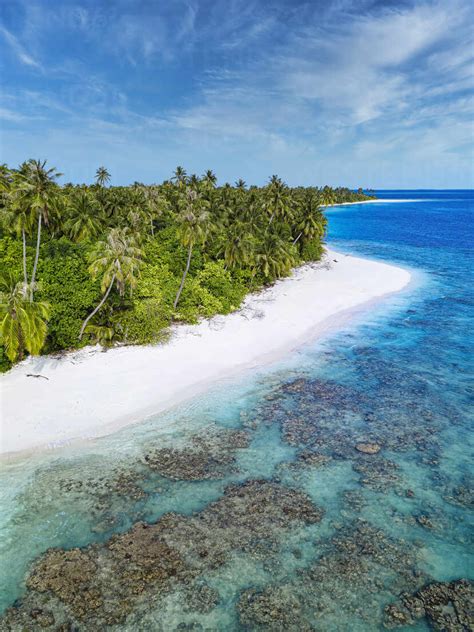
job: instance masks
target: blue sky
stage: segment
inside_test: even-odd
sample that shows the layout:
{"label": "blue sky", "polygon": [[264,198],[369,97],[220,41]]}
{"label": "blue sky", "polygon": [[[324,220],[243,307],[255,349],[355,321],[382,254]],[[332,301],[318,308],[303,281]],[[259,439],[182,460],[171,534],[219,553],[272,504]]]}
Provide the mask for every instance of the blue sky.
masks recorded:
{"label": "blue sky", "polygon": [[14,167],[28,157],[43,158],[63,172],[65,181],[90,182],[98,165],[107,165],[115,184],[162,181],[179,164],[198,174],[211,167],[222,182],[243,178],[249,183],[261,184],[274,172],[290,184],[368,186],[376,188],[473,187],[473,41],[474,3],[470,0],[409,1],[317,0],[311,2],[261,0],[2,0],[0,7],[0,67],[1,77],[0,120],[2,161]]}

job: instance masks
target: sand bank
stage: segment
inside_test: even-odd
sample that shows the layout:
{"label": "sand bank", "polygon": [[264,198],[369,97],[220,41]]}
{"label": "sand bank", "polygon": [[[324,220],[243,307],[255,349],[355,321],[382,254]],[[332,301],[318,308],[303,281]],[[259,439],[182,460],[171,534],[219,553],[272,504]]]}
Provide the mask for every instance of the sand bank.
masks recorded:
{"label": "sand bank", "polygon": [[[54,447],[75,439],[97,437],[166,409],[207,389],[210,385],[243,369],[258,366],[275,360],[296,347],[347,320],[351,310],[384,295],[401,290],[410,280],[410,273],[403,269],[382,263],[329,251],[322,263],[298,267],[290,277],[261,292],[248,296],[239,312],[206,320],[197,325],[174,327],[169,343],[153,346],[118,347],[103,353],[98,347],[90,347],[56,358],[49,356],[28,358],[0,378],[2,431],[0,441],[1,454],[10,453],[41,447]],[[44,377],[27,377],[27,374],[38,374]]]}
{"label": "sand bank", "polygon": [[359,201],[340,203],[327,205],[323,208],[330,208],[334,207],[351,205],[370,204],[375,204],[373,203],[380,204],[388,203],[392,204],[394,203],[421,202],[425,200],[421,199],[410,199],[406,198],[400,199],[397,198],[393,199],[381,199],[377,198],[375,199],[365,200]]}

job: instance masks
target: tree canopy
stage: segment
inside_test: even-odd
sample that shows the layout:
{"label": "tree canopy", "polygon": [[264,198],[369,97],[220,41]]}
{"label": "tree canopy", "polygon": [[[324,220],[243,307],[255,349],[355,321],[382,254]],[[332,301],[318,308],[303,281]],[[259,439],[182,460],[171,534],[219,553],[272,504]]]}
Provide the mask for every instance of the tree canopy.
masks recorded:
{"label": "tree canopy", "polygon": [[[0,170],[0,265],[12,273],[2,283],[3,337],[0,343],[0,366],[7,368],[26,353],[48,352],[77,347],[90,342],[135,344],[159,340],[172,321],[196,322],[199,318],[236,309],[247,293],[288,274],[294,266],[321,258],[327,225],[324,209],[325,205],[369,199],[360,188],[356,193],[348,188],[312,187],[290,187],[275,174],[263,187],[249,186],[241,179],[220,185],[214,171],[208,170],[200,177],[178,166],[169,180],[151,185],[111,186],[111,176],[104,166],[97,169],[95,183],[88,185],[58,184],[59,173],[44,161],[28,160],[15,170],[3,165]],[[16,316],[22,310],[22,330]]]}

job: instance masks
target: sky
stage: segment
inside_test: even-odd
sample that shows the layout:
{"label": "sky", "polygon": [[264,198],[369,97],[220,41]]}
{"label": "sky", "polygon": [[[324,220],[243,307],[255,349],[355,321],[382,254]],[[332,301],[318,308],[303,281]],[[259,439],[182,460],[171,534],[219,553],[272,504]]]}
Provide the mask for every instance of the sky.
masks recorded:
{"label": "sky", "polygon": [[383,188],[472,188],[474,184],[473,89],[474,85],[473,0],[311,0],[60,0],[0,0],[0,123],[1,161],[13,167],[30,158],[46,159],[64,174],[63,181],[92,182],[97,167],[104,164],[112,175],[112,184],[153,183],[170,177],[177,164],[197,175],[212,168],[221,183],[242,178],[249,184],[262,184],[274,173],[291,185],[319,185]]}

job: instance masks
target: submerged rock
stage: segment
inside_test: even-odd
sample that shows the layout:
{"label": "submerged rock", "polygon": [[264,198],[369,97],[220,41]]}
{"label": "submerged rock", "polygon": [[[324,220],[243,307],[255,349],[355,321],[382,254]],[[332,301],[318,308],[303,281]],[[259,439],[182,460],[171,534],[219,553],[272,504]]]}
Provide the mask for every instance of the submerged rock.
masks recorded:
{"label": "submerged rock", "polygon": [[148,467],[165,477],[174,480],[197,480],[216,479],[224,477],[235,462],[235,450],[248,447],[250,440],[250,436],[247,432],[239,430],[223,430],[205,437],[194,437],[188,445],[182,448],[163,448],[149,451],[143,458]]}
{"label": "submerged rock", "polygon": [[171,578],[185,575],[186,565],[178,553],[164,542],[159,524],[155,525],[149,525],[145,523],[136,523],[132,529],[124,534],[112,537],[106,546],[110,553],[115,577],[134,594],[140,594],[149,584],[153,584],[155,588]]}
{"label": "submerged rock", "polygon": [[355,525],[341,529],[338,534],[322,546],[327,551],[308,568],[301,571],[288,582],[266,587],[262,590],[250,589],[242,592],[238,604],[240,622],[249,629],[282,630],[350,630],[356,618],[359,622],[360,629],[378,629],[382,624],[383,613],[381,609],[379,595],[383,590],[395,594],[407,586],[417,589],[427,580],[421,573],[416,571],[416,551],[412,545],[387,536],[384,532],[363,521],[356,521]]}
{"label": "submerged rock", "polygon": [[451,504],[463,507],[474,509],[474,480],[468,485],[461,485],[454,488],[449,495],[445,495],[443,499]]}
{"label": "submerged rock", "polygon": [[[258,559],[273,555],[288,530],[299,523],[315,523],[321,519],[322,513],[304,493],[267,480],[251,480],[244,483],[227,487],[223,496],[192,516],[169,513],[153,524],[138,522],[127,532],[114,536],[104,543],[68,551],[57,549],[50,549],[34,563],[26,582],[27,594],[17,605],[9,609],[0,621],[0,630],[34,630],[42,628],[72,630],[77,629],[94,631],[121,624],[151,600],[157,603],[169,590],[185,591],[187,609],[205,613],[215,606],[219,598],[218,593],[197,579],[201,574],[225,564],[233,553],[240,551]],[[41,613],[54,612],[53,618]]]}
{"label": "submerged rock", "polygon": [[287,590],[285,586],[270,588],[262,592],[254,590],[246,590],[241,595],[237,607],[241,623],[251,629],[260,628],[267,630],[278,630],[282,632],[289,630],[308,632],[314,629],[302,614],[303,610],[300,598],[295,594]]}
{"label": "submerged rock", "polygon": [[466,579],[461,579],[453,582],[439,582],[426,585],[412,595],[404,594],[396,604],[391,604],[385,608],[385,627],[391,628],[403,625],[413,625],[417,619],[425,618],[433,629],[441,632],[468,632],[474,629],[474,614],[473,610],[474,598],[474,583]]}
{"label": "submerged rock", "polygon": [[355,445],[356,450],[362,453],[371,455],[376,454],[381,450],[381,446],[379,444],[375,443],[365,442],[367,443],[359,443]]}
{"label": "submerged rock", "polygon": [[399,466],[394,462],[374,455],[373,458],[367,459],[363,457],[358,458],[352,465],[352,469],[361,475],[360,482],[364,487],[368,487],[376,491],[385,491],[395,485],[399,482]]}
{"label": "submerged rock", "polygon": [[97,589],[97,565],[90,553],[79,549],[74,549],[67,551],[56,549],[51,549],[34,565],[26,582],[27,588],[43,593],[50,592],[69,605],[72,612],[79,618],[83,617],[90,609],[95,609],[103,604],[101,591]]}
{"label": "submerged rock", "polygon": [[297,460],[305,465],[316,467],[321,467],[325,465],[332,460],[332,457],[310,450],[302,450],[297,456]]}
{"label": "submerged rock", "polygon": [[208,613],[219,603],[219,594],[217,590],[205,584],[197,584],[195,585],[191,585],[188,590],[184,593],[183,608],[186,611],[194,611],[200,613]]}
{"label": "submerged rock", "polygon": [[434,525],[430,517],[424,514],[420,515],[416,517],[416,522],[421,526],[425,528],[430,530],[434,528]]}

